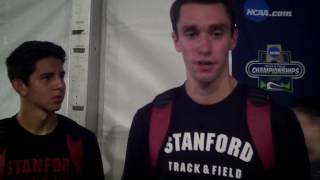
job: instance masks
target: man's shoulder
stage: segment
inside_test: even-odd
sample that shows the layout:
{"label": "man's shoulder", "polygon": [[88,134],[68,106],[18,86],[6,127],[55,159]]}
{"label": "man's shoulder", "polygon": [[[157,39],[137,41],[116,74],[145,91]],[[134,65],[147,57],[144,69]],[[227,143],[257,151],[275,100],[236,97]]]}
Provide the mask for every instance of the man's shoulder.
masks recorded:
{"label": "man's shoulder", "polygon": [[264,89],[258,87],[246,85],[246,86],[243,87],[246,89],[247,97],[248,98],[251,100],[253,100],[255,104],[259,105],[268,103],[271,105],[272,111],[272,112],[276,111],[277,112],[284,113],[288,113],[286,112],[291,111],[289,107],[290,106],[287,106],[280,104],[274,100],[272,93]]}
{"label": "man's shoulder", "polygon": [[15,116],[13,116],[11,117],[5,118],[0,120],[0,151],[6,146],[7,142],[10,139],[6,138],[8,137],[8,133],[11,132],[12,128],[12,127],[15,123],[14,124]]}
{"label": "man's shoulder", "polygon": [[81,127],[77,122],[66,116],[59,114],[57,114],[57,116],[60,122],[61,122],[65,125],[74,126],[76,128],[77,128]]}
{"label": "man's shoulder", "polygon": [[16,115],[13,116],[1,119],[0,118],[0,122],[5,122],[15,119]]}
{"label": "man's shoulder", "polygon": [[151,116],[152,108],[155,106],[153,105],[161,106],[165,105],[173,99],[176,93],[177,89],[181,88],[179,87],[175,88],[174,88],[166,90],[156,95],[153,99],[153,100],[144,105],[138,109],[137,110],[134,116],[134,120],[135,122],[137,121],[143,123],[149,122],[149,120]]}
{"label": "man's shoulder", "polygon": [[295,118],[292,111],[289,106],[288,106],[281,104],[280,104],[274,100],[272,93],[269,92],[269,91],[262,89],[258,87],[248,85],[244,85],[243,87],[245,90],[247,95],[246,95],[248,100],[252,101],[253,103],[259,107],[264,107],[260,105],[270,104],[271,110],[272,119],[276,119],[278,122],[275,123],[277,123],[284,120],[289,118],[290,119]]}
{"label": "man's shoulder", "polygon": [[15,114],[14,116],[5,118],[4,119],[0,119],[0,130],[1,130],[8,127],[9,125],[10,123],[10,125],[14,124],[14,123],[16,116]]}
{"label": "man's shoulder", "polygon": [[256,105],[261,105],[274,103],[272,101],[271,94],[267,91],[258,87],[254,86],[245,86],[244,84],[243,89],[244,87],[247,95],[247,98]]}
{"label": "man's shoulder", "polygon": [[7,125],[7,123],[12,119],[10,118],[3,118],[5,119],[0,119],[0,127]]}
{"label": "man's shoulder", "polygon": [[182,87],[183,86],[178,86],[180,87],[176,87],[169,89],[168,89],[158,94],[154,97],[152,101],[146,104],[140,108],[139,107],[138,112],[143,113],[150,112],[154,104],[160,106],[165,105],[169,102],[172,101],[176,94]]}
{"label": "man's shoulder", "polygon": [[70,133],[78,136],[80,134],[87,136],[91,136],[95,137],[95,134],[93,132],[86,128],[80,125],[75,121],[63,115],[59,114],[57,114],[58,117],[60,122],[62,123],[63,128],[67,130]]}

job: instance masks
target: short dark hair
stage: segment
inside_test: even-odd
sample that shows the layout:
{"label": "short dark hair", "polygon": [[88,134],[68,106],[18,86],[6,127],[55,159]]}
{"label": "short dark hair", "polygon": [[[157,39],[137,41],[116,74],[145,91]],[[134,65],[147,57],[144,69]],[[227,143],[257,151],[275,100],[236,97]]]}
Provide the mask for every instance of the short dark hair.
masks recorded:
{"label": "short dark hair", "polygon": [[62,47],[51,42],[45,41],[26,41],[19,46],[7,57],[6,62],[8,73],[9,80],[11,81],[15,79],[20,79],[26,84],[28,84],[29,78],[31,74],[35,71],[35,67],[36,63],[44,58],[52,57],[62,61],[63,63],[65,62],[66,54]]}
{"label": "short dark hair", "polygon": [[296,111],[313,116],[318,117],[320,117],[320,97],[318,96],[304,96],[306,97],[301,97],[296,100],[292,106],[292,108]]}
{"label": "short dark hair", "polygon": [[177,33],[177,24],[179,20],[180,16],[180,12],[181,8],[184,4],[190,4],[194,3],[201,4],[216,4],[220,3],[224,5],[227,13],[229,15],[231,23],[232,31],[233,32],[236,27],[236,15],[234,7],[234,4],[230,1],[232,0],[175,0],[170,9],[170,17],[173,31],[176,33]]}

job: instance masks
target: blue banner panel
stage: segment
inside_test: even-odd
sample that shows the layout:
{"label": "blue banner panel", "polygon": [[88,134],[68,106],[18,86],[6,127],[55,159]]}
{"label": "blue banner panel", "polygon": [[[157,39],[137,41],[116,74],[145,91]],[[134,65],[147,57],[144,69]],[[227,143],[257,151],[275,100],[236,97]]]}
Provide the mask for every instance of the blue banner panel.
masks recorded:
{"label": "blue banner panel", "polygon": [[233,74],[240,82],[245,83],[262,88],[268,91],[270,91],[276,101],[281,104],[288,105],[297,98],[303,96],[320,96],[320,87],[319,83],[320,75],[320,62],[318,58],[320,50],[319,41],[319,27],[318,29],[319,18],[316,7],[316,1],[308,0],[304,1],[298,0],[235,0],[236,9],[238,14],[237,21],[237,25],[239,28],[239,37],[238,44],[232,55],[233,60],[232,63]]}

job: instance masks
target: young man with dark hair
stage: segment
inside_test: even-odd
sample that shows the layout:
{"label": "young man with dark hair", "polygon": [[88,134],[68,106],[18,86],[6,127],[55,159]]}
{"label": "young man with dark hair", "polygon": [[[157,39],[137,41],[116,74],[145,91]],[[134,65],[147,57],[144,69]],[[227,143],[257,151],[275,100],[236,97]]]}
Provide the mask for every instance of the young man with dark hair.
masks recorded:
{"label": "young man with dark hair", "polygon": [[0,179],[40,180],[98,179],[104,179],[102,164],[99,147],[95,135],[72,120],[55,112],[60,109],[65,93],[65,85],[64,78],[65,72],[63,68],[66,54],[62,48],[54,43],[41,41],[28,41],[23,43],[10,54],[6,61],[9,78],[14,89],[20,97],[20,109],[18,113],[12,117],[0,121]]}
{"label": "young man with dark hair", "polygon": [[[151,103],[138,110],[133,120],[129,135],[125,164],[122,180],[145,179],[178,180],[187,180],[191,179],[204,180],[215,179],[223,180],[238,179],[242,180],[285,179],[293,179],[306,180],[310,178],[306,147],[300,126],[293,113],[287,108],[280,107],[271,102],[268,95],[261,90],[248,88],[240,84],[229,73],[228,52],[236,47],[238,32],[235,25],[235,15],[230,0],[176,0],[171,7],[171,17],[173,30],[172,37],[176,50],[182,54],[186,70],[186,80],[183,85],[161,94]],[[162,140],[164,128],[165,136]]]}

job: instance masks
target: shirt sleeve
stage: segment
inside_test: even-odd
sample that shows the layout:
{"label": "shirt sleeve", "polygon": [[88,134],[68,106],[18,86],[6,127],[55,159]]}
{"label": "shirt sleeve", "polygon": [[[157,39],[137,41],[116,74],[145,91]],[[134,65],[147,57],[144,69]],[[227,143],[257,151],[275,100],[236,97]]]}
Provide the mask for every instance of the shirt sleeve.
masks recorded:
{"label": "shirt sleeve", "polygon": [[[271,179],[288,179],[309,180],[311,179],[310,170],[310,165],[308,157],[306,145],[304,140],[304,136],[302,130],[298,121],[294,114],[290,109],[277,106],[272,108],[272,112],[273,136],[275,147],[275,157],[276,167],[272,176],[275,177]],[[284,109],[283,112],[279,110]]]}
{"label": "shirt sleeve", "polygon": [[85,150],[84,154],[85,158],[84,166],[82,176],[81,178],[85,179],[100,180],[104,180],[104,175],[102,162],[100,149],[95,135],[91,132],[86,134],[85,146]]}
{"label": "shirt sleeve", "polygon": [[149,159],[149,144],[148,140],[149,128],[150,119],[151,105],[149,105],[139,110],[138,110],[133,119],[130,130],[128,139],[126,155],[124,169],[122,177],[122,180],[150,179],[155,179],[151,176],[153,176],[152,170]]}

